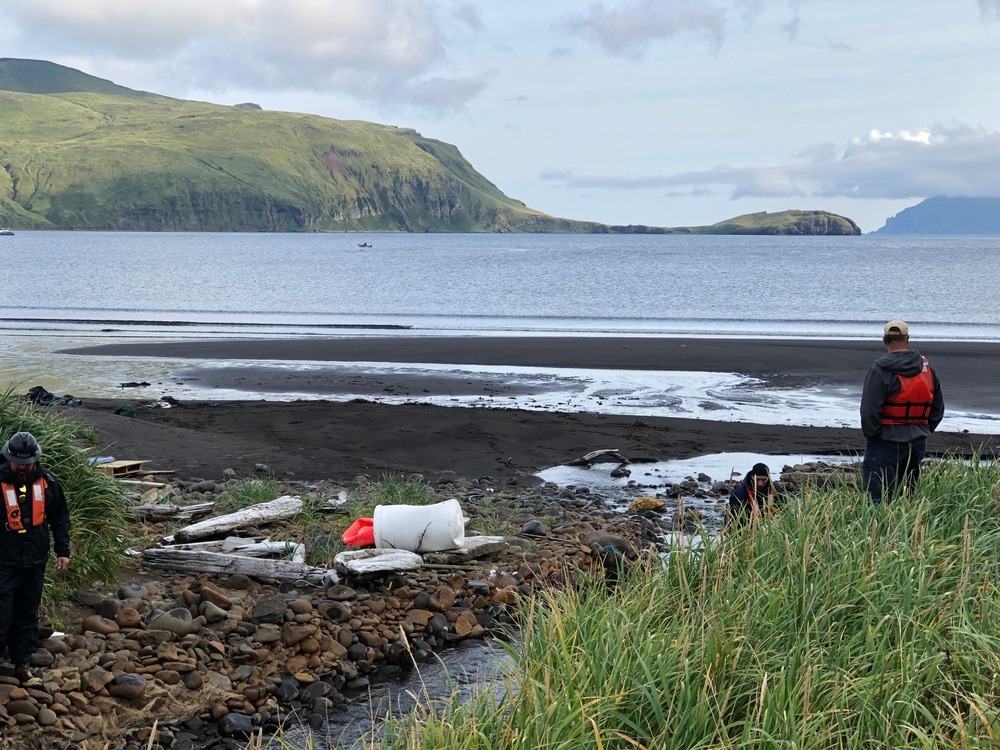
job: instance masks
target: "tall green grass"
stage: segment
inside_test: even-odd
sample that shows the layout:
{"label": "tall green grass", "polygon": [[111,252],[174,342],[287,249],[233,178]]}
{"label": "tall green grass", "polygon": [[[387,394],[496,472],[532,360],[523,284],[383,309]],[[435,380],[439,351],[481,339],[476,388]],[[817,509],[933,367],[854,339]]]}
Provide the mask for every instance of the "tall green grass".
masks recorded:
{"label": "tall green grass", "polygon": [[24,430],[34,435],[43,451],[42,464],[56,475],[66,496],[71,516],[71,566],[66,572],[56,575],[51,564],[48,569],[47,601],[60,600],[80,586],[90,586],[96,581],[110,582],[118,575],[129,540],[125,512],[125,493],[117,482],[89,464],[94,445],[87,443],[87,431],[47,408],[35,408],[8,392],[0,394],[0,443],[4,442],[14,433]]}
{"label": "tall green grass", "polygon": [[487,749],[520,748],[862,748],[867,749],[996,747],[1000,720],[1000,468],[974,462],[971,467],[956,461],[927,468],[914,498],[874,508],[860,492],[847,488],[807,493],[765,526],[716,540],[699,550],[675,548],[666,564],[654,556],[635,568],[613,593],[586,579],[574,590],[551,593],[524,606],[521,642],[512,650],[517,661],[502,701],[487,693],[468,704],[432,705],[416,722],[391,726],[386,747]]}

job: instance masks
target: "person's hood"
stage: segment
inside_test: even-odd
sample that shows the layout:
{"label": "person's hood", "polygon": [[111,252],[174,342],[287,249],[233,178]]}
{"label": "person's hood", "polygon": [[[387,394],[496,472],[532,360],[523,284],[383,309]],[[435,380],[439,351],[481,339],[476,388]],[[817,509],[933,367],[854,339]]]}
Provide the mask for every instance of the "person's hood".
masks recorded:
{"label": "person's hood", "polygon": [[889,352],[877,360],[876,364],[887,371],[907,377],[912,377],[920,373],[922,369],[922,357],[918,350],[904,350],[903,351]]}
{"label": "person's hood", "polygon": [[769,468],[766,464],[758,463],[751,468],[744,477],[744,483],[750,486],[754,485],[754,476],[766,476],[770,481],[770,473]]}

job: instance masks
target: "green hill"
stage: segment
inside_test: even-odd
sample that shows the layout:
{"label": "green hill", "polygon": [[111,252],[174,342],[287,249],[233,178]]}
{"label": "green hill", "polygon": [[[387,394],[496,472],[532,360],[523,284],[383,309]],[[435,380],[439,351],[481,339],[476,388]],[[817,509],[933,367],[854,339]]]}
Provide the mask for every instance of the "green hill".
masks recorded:
{"label": "green hill", "polygon": [[156,95],[127,88],[68,67],[45,61],[10,58],[0,58],[0,90],[36,94],[53,94],[71,92],[87,92],[125,96],[144,97]]}
{"label": "green hill", "polygon": [[424,137],[411,129],[292,113],[264,111],[244,104],[234,107],[172,99],[125,88],[49,62],[2,59],[0,69],[0,224],[21,228],[148,230],[250,230],[591,231],[593,223],[561,220],[533,210],[507,196],[469,164],[454,146]]}
{"label": "green hill", "polygon": [[676,228],[610,225],[551,217],[507,196],[468,163],[455,146],[424,137],[412,129],[293,113],[266,111],[251,103],[228,106],[174,99],[130,89],[52,62],[0,58],[0,225],[21,229],[187,230],[218,231],[535,231],[645,233],[859,234],[852,221],[824,212],[792,212],[751,214],[707,227]]}
{"label": "green hill", "polygon": [[788,210],[780,212],[760,212],[743,215],[707,226],[700,226],[674,230],[689,232],[695,234],[720,234],[807,235],[860,235],[861,231],[855,222],[848,218],[824,211],[814,210]]}

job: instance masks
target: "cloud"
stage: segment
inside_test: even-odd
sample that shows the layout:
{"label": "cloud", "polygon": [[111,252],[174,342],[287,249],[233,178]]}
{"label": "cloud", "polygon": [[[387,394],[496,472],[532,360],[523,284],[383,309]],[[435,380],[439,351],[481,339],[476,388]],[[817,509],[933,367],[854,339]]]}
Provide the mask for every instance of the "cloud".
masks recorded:
{"label": "cloud", "polygon": [[855,47],[847,43],[836,41],[827,36],[821,45],[821,46],[834,52],[850,53],[855,51]]}
{"label": "cloud", "polygon": [[[63,58],[116,59],[143,65],[186,86],[217,92],[233,88],[254,88],[260,90],[337,91],[372,101],[387,101],[401,93],[410,101],[432,108],[455,108],[482,89],[482,79],[433,77],[436,68],[445,62],[445,37],[435,0],[285,0],[281,3],[256,0],[178,0],[144,3],[115,0],[4,0],[5,17],[20,29],[20,34],[58,50]],[[457,18],[467,25],[475,25],[478,15],[468,3],[456,9]]]}
{"label": "cloud", "polygon": [[720,47],[725,37],[725,11],[698,0],[626,0],[619,9],[608,10],[603,3],[592,4],[586,12],[569,19],[564,25],[569,31],[595,42],[609,54],[635,59],[640,58],[652,42],[671,38],[690,32],[703,36],[714,49]]}
{"label": "cloud", "polygon": [[495,74],[491,72],[475,78],[432,78],[420,80],[408,81],[397,88],[390,98],[395,107],[409,105],[433,114],[443,114],[460,109],[464,104],[477,95],[487,86]]}
{"label": "cloud", "polygon": [[[563,28],[596,44],[612,55],[639,60],[653,43],[691,34],[702,37],[713,50],[719,49],[726,39],[729,16],[739,19],[745,27],[750,27],[763,15],[770,5],[783,5],[793,16],[781,28],[791,42],[798,38],[801,22],[799,15],[800,0],[787,0],[783,3],[776,3],[772,0],[719,0],[714,4],[708,0],[607,0],[592,4],[586,11],[575,14],[562,24]],[[979,2],[1000,2],[1000,0],[979,0]]]}
{"label": "cloud", "polygon": [[454,17],[471,29],[477,31],[485,28],[484,24],[477,8],[472,3],[463,3],[453,11]]}
{"label": "cloud", "polygon": [[1000,19],[1000,0],[978,0],[979,7],[983,18],[988,19],[993,18]]}
{"label": "cloud", "polygon": [[723,165],[707,170],[660,176],[583,176],[566,170],[547,170],[539,178],[577,189],[685,189],[696,191],[711,186],[729,186],[731,198],[750,197],[767,198],[801,196],[889,199],[925,198],[936,195],[963,196],[1000,196],[1000,132],[954,124],[888,134],[874,130],[838,149],[822,144],[804,149],[791,163],[765,166]]}

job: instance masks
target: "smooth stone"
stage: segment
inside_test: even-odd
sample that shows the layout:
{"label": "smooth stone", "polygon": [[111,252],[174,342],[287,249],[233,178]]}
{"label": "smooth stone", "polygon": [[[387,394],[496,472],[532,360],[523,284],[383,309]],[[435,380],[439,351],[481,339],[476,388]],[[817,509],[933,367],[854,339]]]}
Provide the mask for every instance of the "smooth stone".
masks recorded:
{"label": "smooth stone", "polygon": [[109,694],[117,698],[121,698],[129,700],[138,700],[144,697],[147,682],[144,677],[138,674],[132,673],[124,673],[116,676],[106,687]]}
{"label": "smooth stone", "polygon": [[123,585],[118,591],[118,598],[123,600],[133,598],[144,598],[149,595],[148,589],[144,585],[136,583]]}
{"label": "smooth stone", "polygon": [[116,622],[100,615],[91,615],[83,618],[80,628],[84,631],[91,631],[103,635],[107,635],[120,632],[120,628]]}

